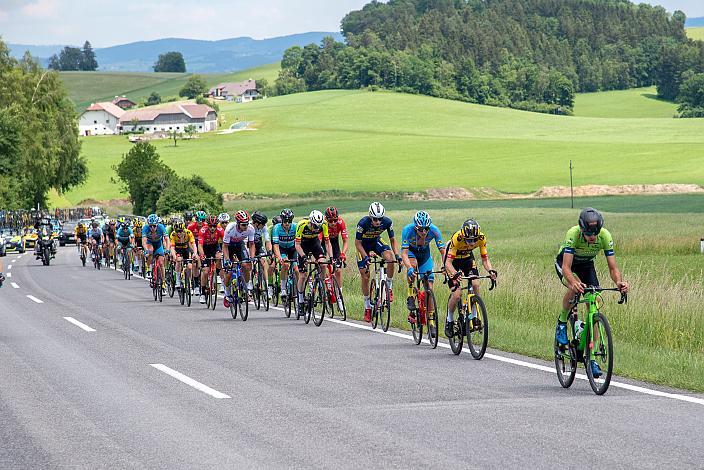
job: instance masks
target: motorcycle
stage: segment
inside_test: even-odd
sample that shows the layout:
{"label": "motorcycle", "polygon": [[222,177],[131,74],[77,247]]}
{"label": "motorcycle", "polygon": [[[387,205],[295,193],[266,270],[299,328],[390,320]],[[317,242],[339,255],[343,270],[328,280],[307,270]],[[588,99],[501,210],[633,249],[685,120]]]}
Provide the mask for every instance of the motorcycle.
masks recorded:
{"label": "motorcycle", "polygon": [[54,245],[54,241],[50,235],[44,230],[43,230],[37,240],[38,249],[37,250],[37,254],[38,258],[42,260],[43,265],[48,266],[50,265],[50,261],[53,256],[52,255]]}

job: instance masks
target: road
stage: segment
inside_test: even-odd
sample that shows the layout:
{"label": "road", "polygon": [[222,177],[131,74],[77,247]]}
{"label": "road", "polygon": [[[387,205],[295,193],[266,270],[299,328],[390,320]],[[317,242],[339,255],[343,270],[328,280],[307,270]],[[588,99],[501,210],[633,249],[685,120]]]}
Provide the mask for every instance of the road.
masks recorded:
{"label": "road", "polygon": [[618,383],[635,385],[636,391],[613,386],[604,397],[595,397],[586,381],[578,379],[570,390],[560,388],[551,364],[498,351],[479,362],[464,352],[457,358],[445,347],[415,346],[405,334],[387,335],[369,331],[358,323],[325,321],[320,328],[285,318],[281,311],[251,312],[248,321],[233,320],[222,306],[211,312],[201,306],[181,307],[173,298],[156,305],[146,282],[140,279],[123,280],[120,272],[80,267],[74,247],[64,247],[50,267],[44,267],[29,254],[4,257],[5,271],[12,274],[0,291],[0,468],[359,468],[371,466],[382,468],[547,468],[584,468],[592,458],[602,467],[627,468],[703,468],[704,448],[700,440],[704,418],[704,396],[616,378]]}

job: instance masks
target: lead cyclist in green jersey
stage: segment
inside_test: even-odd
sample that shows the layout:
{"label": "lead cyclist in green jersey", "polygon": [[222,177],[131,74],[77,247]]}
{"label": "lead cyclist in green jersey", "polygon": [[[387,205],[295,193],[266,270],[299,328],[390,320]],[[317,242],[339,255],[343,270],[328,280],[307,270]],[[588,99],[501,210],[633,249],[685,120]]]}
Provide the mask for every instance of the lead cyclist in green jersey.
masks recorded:
{"label": "lead cyclist in green jersey", "polygon": [[[559,278],[568,289],[563,298],[561,311],[556,328],[556,341],[561,345],[566,345],[568,340],[566,323],[576,295],[584,293],[584,286],[599,286],[599,282],[594,265],[594,259],[602,249],[607,260],[610,277],[622,293],[627,293],[629,289],[628,283],[623,280],[615,259],[614,244],[610,232],[603,227],[603,216],[594,208],[585,208],[580,214],[578,225],[569,229],[558,253],[555,264],[555,268]],[[589,363],[593,374],[597,378],[602,374],[597,362],[593,360]]]}

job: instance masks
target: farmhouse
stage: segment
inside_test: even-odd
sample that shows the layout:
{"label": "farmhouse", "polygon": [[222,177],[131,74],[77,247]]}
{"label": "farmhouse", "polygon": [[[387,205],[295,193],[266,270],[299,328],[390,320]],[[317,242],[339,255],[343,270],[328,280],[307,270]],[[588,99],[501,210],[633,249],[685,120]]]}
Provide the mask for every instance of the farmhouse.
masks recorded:
{"label": "farmhouse", "polygon": [[183,132],[187,126],[193,125],[198,133],[211,131],[217,129],[217,114],[214,109],[206,105],[186,103],[182,104],[173,104],[161,107],[137,109],[126,112],[119,118],[118,132],[142,131],[146,133],[151,133],[159,131],[170,131]]}
{"label": "farmhouse", "polygon": [[129,99],[124,96],[115,96],[115,97],[112,101],[112,103],[125,110],[130,109],[136,106],[136,103]]}
{"label": "farmhouse", "polygon": [[106,135],[119,133],[118,129],[120,118],[127,112],[111,102],[92,103],[81,115],[79,119],[79,133],[84,136],[95,135]]}
{"label": "farmhouse", "polygon": [[223,99],[229,101],[234,101],[239,103],[248,102],[259,98],[260,95],[256,87],[256,81],[251,79],[237,83],[233,82],[225,83],[220,83],[209,90],[209,97]]}

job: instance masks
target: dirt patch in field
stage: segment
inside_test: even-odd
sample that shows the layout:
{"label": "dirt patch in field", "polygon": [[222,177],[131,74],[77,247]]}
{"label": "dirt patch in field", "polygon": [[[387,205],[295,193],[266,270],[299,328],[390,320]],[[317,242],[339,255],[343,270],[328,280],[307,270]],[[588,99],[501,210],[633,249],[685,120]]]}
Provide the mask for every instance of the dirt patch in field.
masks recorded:
{"label": "dirt patch in field", "polygon": [[[574,196],[580,196],[628,195],[639,194],[663,194],[686,193],[704,193],[704,187],[694,184],[642,184],[640,185],[619,185],[615,186],[603,185],[592,185],[578,186],[574,188]],[[548,197],[570,197],[570,188],[565,186],[554,186],[552,187],[544,187],[528,197]]]}

